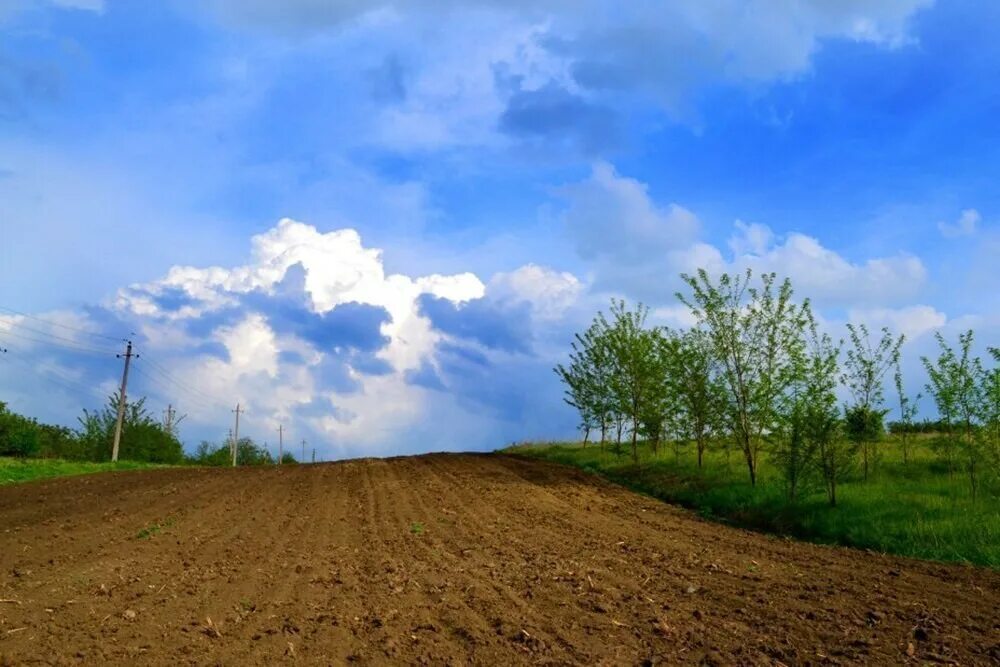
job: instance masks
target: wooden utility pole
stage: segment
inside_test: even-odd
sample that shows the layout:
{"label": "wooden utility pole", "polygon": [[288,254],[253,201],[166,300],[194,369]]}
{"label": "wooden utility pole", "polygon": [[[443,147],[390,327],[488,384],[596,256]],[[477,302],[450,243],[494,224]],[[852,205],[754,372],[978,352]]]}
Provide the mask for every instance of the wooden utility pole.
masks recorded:
{"label": "wooden utility pole", "polygon": [[277,465],[281,465],[283,454],[283,425],[279,423],[279,445],[278,454]]}
{"label": "wooden utility pole", "polygon": [[137,356],[132,354],[132,342],[128,339],[124,355],[118,354],[116,358],[124,358],[124,367],[119,397],[115,432],[113,441],[112,460],[114,462],[118,461],[121,434],[126,406],[126,396],[127,384],[130,362],[133,356]]}
{"label": "wooden utility pole", "polygon": [[237,464],[237,456],[239,437],[239,420],[240,414],[245,410],[241,410],[240,404],[238,402],[234,411],[235,415],[235,424],[233,441],[232,446],[232,465],[234,468]]}
{"label": "wooden utility pole", "polygon": [[173,432],[173,419],[176,412],[177,411],[172,408],[172,404],[168,404],[164,417],[164,429],[167,433],[172,434]]}

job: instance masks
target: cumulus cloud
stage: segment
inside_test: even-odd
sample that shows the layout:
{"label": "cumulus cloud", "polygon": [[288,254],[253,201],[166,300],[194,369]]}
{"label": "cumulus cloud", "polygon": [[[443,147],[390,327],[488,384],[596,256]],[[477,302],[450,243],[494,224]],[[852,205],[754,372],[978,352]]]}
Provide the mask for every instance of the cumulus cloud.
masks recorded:
{"label": "cumulus cloud", "polygon": [[892,332],[904,334],[909,341],[915,340],[928,333],[944,327],[948,321],[946,315],[929,305],[914,305],[894,309],[886,308],[854,309],[848,310],[848,320],[855,323],[864,323],[872,330],[883,327],[888,327]]}
{"label": "cumulus cloud", "polygon": [[695,238],[699,229],[699,222],[694,214],[677,204],[658,206],[649,196],[647,186],[637,180],[619,175],[611,164],[599,162],[594,165],[589,178],[580,183],[563,187],[560,192],[569,204],[563,217],[581,256],[587,259],[608,259],[615,262],[632,262],[650,255],[688,246]]}
{"label": "cumulus cloud", "polygon": [[727,258],[719,247],[699,238],[701,225],[695,214],[676,203],[664,207],[653,200],[645,184],[617,173],[612,166],[599,162],[588,179],[560,190],[568,203],[562,217],[581,258],[588,261],[594,272],[595,289],[623,293],[660,305],[671,300],[678,285],[678,275],[704,269],[711,274],[752,269],[756,272],[772,272],[791,278],[798,291],[828,305],[870,304],[881,305],[900,303],[918,294],[926,279],[926,269],[919,258],[905,253],[854,261],[823,245],[819,239],[793,231],[780,238],[766,225],[737,220],[727,244],[731,254]]}
{"label": "cumulus cloud", "polygon": [[[731,246],[750,250],[733,258],[732,265],[736,268],[749,267],[758,272],[774,272],[790,278],[799,292],[826,304],[893,303],[917,296],[926,279],[926,269],[919,258],[903,253],[893,256],[867,259],[862,262],[851,262],[835,251],[823,246],[818,239],[796,232],[788,233],[781,243],[773,243],[774,234],[765,235],[772,243],[751,249],[751,245],[760,243],[762,237],[759,226],[738,228],[737,235],[745,240],[730,242]],[[752,235],[750,239],[745,239],[748,232]]]}
{"label": "cumulus cloud", "polygon": [[522,303],[529,307],[534,317],[541,320],[557,320],[576,304],[584,288],[578,278],[569,272],[560,272],[535,264],[528,264],[510,272],[502,272],[493,276],[489,282],[487,290],[491,297],[498,302],[515,304]]}
{"label": "cumulus cloud", "polygon": [[[544,430],[563,423],[550,357],[538,354],[569,338],[563,317],[576,303],[584,287],[574,275],[531,264],[494,275],[486,284],[472,273],[414,276],[385,273],[381,250],[367,247],[353,228],[323,232],[310,225],[284,218],[274,227],[252,238],[249,262],[231,267],[174,266],[160,279],[123,288],[105,306],[77,319],[100,329],[99,322],[129,322],[142,355],[136,362],[136,392],[180,405],[189,416],[189,429],[204,429],[218,423],[238,401],[247,410],[243,423],[247,433],[263,441],[281,423],[308,438],[326,455],[382,454],[406,448],[450,447],[461,436],[470,447],[495,445],[532,423]],[[521,388],[527,383],[550,384],[552,400],[525,401]],[[486,378],[502,372],[503,382],[486,382]],[[422,442],[402,445],[415,434],[421,434]]]}
{"label": "cumulus cloud", "polygon": [[938,223],[938,229],[945,238],[954,238],[964,236],[970,236],[975,234],[977,230],[977,226],[981,221],[981,214],[975,209],[965,209],[961,213],[958,219],[953,223],[949,223],[942,221]]}

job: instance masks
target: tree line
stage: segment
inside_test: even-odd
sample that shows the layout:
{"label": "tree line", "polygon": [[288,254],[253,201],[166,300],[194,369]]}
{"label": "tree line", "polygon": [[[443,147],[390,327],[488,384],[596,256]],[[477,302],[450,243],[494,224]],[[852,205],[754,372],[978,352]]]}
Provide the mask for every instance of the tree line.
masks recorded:
{"label": "tree line", "polygon": [[[54,458],[81,461],[101,462],[110,460],[119,399],[117,393],[108,397],[104,406],[95,410],[84,409],[75,429],[47,424],[11,411],[5,403],[0,400],[0,456]],[[177,465],[186,464],[228,466],[233,461],[229,442],[214,444],[203,440],[191,455],[186,455],[179,439],[176,424],[167,424],[155,419],[146,406],[146,398],[126,400],[119,457],[124,460]],[[242,465],[274,464],[275,460],[266,448],[245,437],[237,442],[237,464]],[[290,453],[283,453],[282,463],[295,463],[296,459]]]}
{"label": "tree line", "polygon": [[[790,280],[779,281],[774,273],[723,274],[715,280],[702,269],[694,275],[681,274],[687,291],[675,295],[688,309],[694,324],[685,330],[647,325],[649,309],[640,304],[631,309],[623,300],[612,300],[608,314],[598,313],[589,327],[574,337],[567,363],[554,368],[566,388],[566,401],[578,411],[585,446],[595,434],[603,447],[610,441],[618,454],[628,445],[634,462],[639,463],[638,444],[645,441],[655,455],[665,443],[676,449],[692,444],[700,470],[709,447],[727,447],[740,453],[751,485],[757,484],[762,456],[766,456],[784,478],[789,499],[795,501],[807,480],[820,479],[831,505],[836,505],[838,485],[849,475],[859,474],[867,481],[880,457],[889,407],[884,390],[889,381],[896,392],[891,406],[900,416],[891,425],[907,463],[915,439],[929,423],[916,421],[919,396],[908,395],[904,389],[900,351],[905,339],[886,328],[873,332],[863,324],[847,324],[848,339],[835,341],[820,329],[808,299],[796,300]],[[954,345],[937,332],[938,356],[920,358],[928,377],[925,388],[937,408],[935,444],[951,475],[963,472],[974,497],[986,479],[994,483],[1000,478],[1000,349],[988,348],[992,369],[972,353],[974,335],[970,329]]]}

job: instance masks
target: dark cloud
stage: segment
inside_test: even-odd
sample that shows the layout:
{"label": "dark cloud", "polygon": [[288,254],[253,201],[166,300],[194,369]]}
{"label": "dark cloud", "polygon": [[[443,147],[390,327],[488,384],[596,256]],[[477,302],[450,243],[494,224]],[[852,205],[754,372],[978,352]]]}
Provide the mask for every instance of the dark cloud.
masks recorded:
{"label": "dark cloud", "polygon": [[321,352],[329,352],[342,347],[368,352],[376,351],[389,343],[389,338],[381,334],[380,327],[392,319],[384,307],[353,302],[341,304],[324,313],[317,313],[295,299],[255,291],[244,296],[241,300],[249,309],[263,315],[276,333],[297,336],[317,347]]}
{"label": "dark cloud", "polygon": [[459,306],[447,299],[425,294],[417,302],[421,313],[430,319],[435,328],[454,337],[474,341],[488,348],[519,353],[529,353],[532,338],[530,328],[530,310],[527,304],[519,304],[503,307],[485,299],[476,299]]}
{"label": "dark cloud", "polygon": [[388,55],[381,65],[368,71],[368,79],[370,87],[370,94],[374,100],[384,103],[396,103],[404,101],[406,97],[406,88],[403,67],[398,57],[394,55]]}
{"label": "dark cloud", "polygon": [[392,366],[385,360],[371,354],[353,353],[351,359],[351,366],[358,371],[370,375],[386,375],[393,372]]}
{"label": "dark cloud", "polygon": [[409,369],[404,375],[404,380],[408,384],[438,391],[445,391],[446,387],[434,367],[429,362],[425,362],[417,369]]}
{"label": "dark cloud", "polygon": [[183,324],[186,334],[196,338],[206,338],[210,336],[221,327],[229,327],[233,326],[246,317],[246,312],[238,307],[224,307],[217,310],[204,313],[197,317],[183,320]]}
{"label": "dark cloud", "polygon": [[499,120],[499,129],[508,135],[524,140],[551,140],[570,143],[586,153],[598,153],[615,145],[619,138],[616,115],[610,108],[593,103],[557,84],[551,83],[537,90],[520,90],[518,82],[516,91],[510,97],[506,108]]}
{"label": "dark cloud", "polygon": [[167,311],[175,312],[186,306],[192,306],[201,302],[187,293],[184,289],[176,287],[166,287],[161,290],[159,294],[148,294],[149,298],[154,302],[159,309]]}
{"label": "dark cloud", "polygon": [[488,413],[504,422],[515,425],[513,432],[522,431],[515,437],[524,437],[525,428],[539,427],[539,432],[553,427],[554,422],[564,432],[572,431],[572,415],[562,403],[559,383],[548,362],[522,355],[509,355],[493,352],[486,358],[474,350],[460,346],[438,346],[439,380],[457,400],[473,411]]}

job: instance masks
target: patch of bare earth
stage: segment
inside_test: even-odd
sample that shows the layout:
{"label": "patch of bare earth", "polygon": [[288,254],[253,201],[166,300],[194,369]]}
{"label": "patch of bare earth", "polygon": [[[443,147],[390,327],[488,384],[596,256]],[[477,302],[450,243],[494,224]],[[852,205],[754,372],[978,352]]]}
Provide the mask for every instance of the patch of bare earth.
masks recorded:
{"label": "patch of bare earth", "polygon": [[1000,664],[1000,573],[984,569],[936,564],[793,542],[720,526],[568,468],[500,456],[432,455],[420,457],[261,469],[176,469],[84,476],[0,488],[0,664],[263,664],[288,663],[581,664]]}

